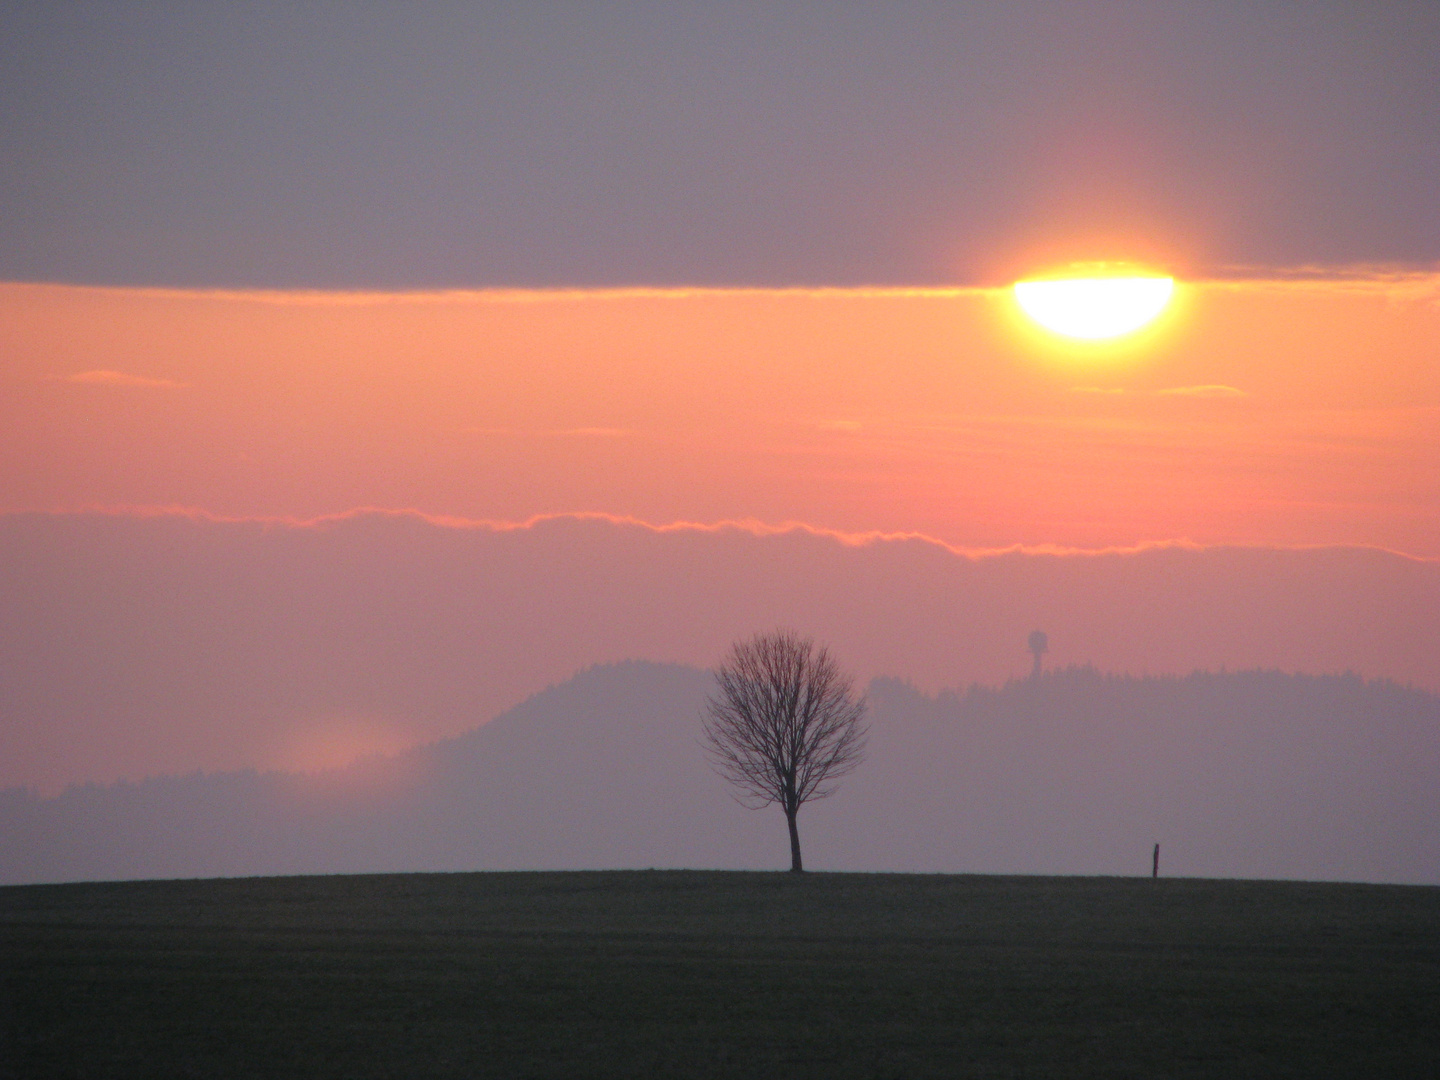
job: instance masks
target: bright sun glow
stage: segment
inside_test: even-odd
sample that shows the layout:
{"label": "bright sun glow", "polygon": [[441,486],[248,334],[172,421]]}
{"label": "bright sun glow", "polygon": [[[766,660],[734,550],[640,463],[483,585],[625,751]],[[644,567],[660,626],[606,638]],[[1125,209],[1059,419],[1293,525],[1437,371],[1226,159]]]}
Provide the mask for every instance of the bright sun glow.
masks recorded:
{"label": "bright sun glow", "polygon": [[1154,276],[1112,276],[1022,281],[1014,285],[1015,298],[1022,310],[1039,325],[1055,333],[1073,338],[1098,341],[1113,338],[1138,330],[1158,317],[1169,302],[1174,289],[1174,278]]}

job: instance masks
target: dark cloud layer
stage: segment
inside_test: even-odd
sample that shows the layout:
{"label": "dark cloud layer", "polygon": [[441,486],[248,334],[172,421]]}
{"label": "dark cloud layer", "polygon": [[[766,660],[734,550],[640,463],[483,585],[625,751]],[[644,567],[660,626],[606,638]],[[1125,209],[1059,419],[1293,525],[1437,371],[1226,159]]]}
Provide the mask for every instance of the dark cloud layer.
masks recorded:
{"label": "dark cloud layer", "polygon": [[1269,5],[1119,2],[1100,4],[483,5],[8,4],[0,18],[0,278],[142,284],[373,287],[659,283],[751,284],[974,281],[1005,275],[1035,259],[1103,254],[1161,258],[1197,272],[1232,264],[1428,262],[1440,257],[1440,214],[1430,179],[1440,171],[1440,9],[1429,3]]}

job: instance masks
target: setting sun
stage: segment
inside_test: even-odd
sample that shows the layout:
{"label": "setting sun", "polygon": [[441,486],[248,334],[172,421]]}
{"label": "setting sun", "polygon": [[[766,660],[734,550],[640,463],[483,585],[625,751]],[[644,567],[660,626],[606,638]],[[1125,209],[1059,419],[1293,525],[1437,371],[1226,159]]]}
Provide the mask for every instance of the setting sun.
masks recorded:
{"label": "setting sun", "polygon": [[1014,284],[1014,295],[1021,309],[1037,324],[1057,334],[1078,339],[1096,341],[1114,338],[1140,329],[1158,317],[1170,301],[1174,290],[1174,280],[1169,276],[1099,276],[1023,281]]}

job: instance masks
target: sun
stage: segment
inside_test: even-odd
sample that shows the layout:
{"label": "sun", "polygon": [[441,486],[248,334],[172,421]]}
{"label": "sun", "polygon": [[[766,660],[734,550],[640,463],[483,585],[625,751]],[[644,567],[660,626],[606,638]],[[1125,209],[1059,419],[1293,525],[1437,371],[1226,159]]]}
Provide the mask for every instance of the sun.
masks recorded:
{"label": "sun", "polygon": [[1056,334],[1080,340],[1099,341],[1116,338],[1140,329],[1158,317],[1170,302],[1175,286],[1173,277],[1131,272],[1019,281],[1013,286],[1016,302],[1033,321]]}

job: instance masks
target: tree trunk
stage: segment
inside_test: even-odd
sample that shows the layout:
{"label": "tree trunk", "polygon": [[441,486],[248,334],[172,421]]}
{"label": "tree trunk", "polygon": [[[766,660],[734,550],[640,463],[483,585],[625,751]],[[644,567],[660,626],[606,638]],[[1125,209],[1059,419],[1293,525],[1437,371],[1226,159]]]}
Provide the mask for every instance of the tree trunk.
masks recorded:
{"label": "tree trunk", "polygon": [[803,868],[797,824],[797,814],[798,808],[791,810],[787,808],[786,813],[790,840],[792,863],[791,872],[803,872]]}

